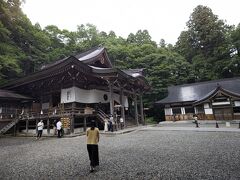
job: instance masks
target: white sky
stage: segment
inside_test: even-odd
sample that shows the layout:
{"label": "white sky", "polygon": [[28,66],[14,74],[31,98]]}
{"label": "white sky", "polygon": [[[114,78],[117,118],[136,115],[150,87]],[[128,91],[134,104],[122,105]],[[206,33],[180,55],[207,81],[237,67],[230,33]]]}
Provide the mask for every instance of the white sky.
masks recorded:
{"label": "white sky", "polygon": [[42,27],[42,28],[48,25],[55,25],[62,29],[67,29],[72,31],[76,30],[77,25],[90,23],[96,26],[99,31],[104,31],[108,33],[111,29],[115,32],[117,36],[121,36],[125,38],[131,33],[135,33],[140,29],[147,29],[153,40],[159,43],[161,38],[165,39],[166,43],[170,43],[174,44],[182,31],[186,28],[186,23],[189,19],[189,17],[193,10],[197,5],[205,5],[211,8],[214,14],[218,15],[220,19],[226,20],[229,25],[237,25],[240,21],[240,13],[239,9],[240,5],[240,0],[27,0],[23,6],[23,10],[34,25],[37,21]]}

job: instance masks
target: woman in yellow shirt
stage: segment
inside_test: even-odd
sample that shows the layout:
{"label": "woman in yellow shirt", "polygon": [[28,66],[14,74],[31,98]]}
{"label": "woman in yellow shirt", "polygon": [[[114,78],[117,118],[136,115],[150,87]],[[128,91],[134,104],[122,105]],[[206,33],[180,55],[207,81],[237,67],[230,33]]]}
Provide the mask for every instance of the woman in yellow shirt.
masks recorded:
{"label": "woman in yellow shirt", "polygon": [[87,138],[87,148],[89,156],[90,162],[90,171],[93,172],[95,167],[99,165],[99,156],[98,149],[99,135],[99,129],[96,127],[95,122],[96,121],[91,121],[91,128],[88,128],[86,132]]}

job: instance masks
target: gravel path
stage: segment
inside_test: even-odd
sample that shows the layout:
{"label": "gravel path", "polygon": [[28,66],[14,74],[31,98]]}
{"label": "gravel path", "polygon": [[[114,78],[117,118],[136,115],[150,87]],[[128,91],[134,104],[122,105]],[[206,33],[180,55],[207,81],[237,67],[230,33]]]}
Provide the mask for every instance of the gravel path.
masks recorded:
{"label": "gravel path", "polygon": [[125,134],[112,136],[108,135],[101,135],[99,147],[100,153],[100,167],[95,173],[89,173],[89,163],[84,136],[58,139],[56,138],[44,138],[41,140],[36,140],[32,138],[0,138],[0,179],[181,179],[185,180],[190,179],[232,179],[230,180],[240,179],[240,133],[234,132],[204,132],[182,131],[166,131],[146,129]]}

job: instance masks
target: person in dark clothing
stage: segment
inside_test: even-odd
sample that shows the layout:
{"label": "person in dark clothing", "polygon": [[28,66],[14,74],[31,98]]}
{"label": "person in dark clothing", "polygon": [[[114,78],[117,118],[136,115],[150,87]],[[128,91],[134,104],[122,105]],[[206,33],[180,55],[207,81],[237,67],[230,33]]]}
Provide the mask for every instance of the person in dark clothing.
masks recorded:
{"label": "person in dark clothing", "polygon": [[95,121],[92,121],[91,124],[91,128],[88,128],[86,133],[87,137],[87,147],[90,163],[90,172],[93,172],[95,167],[99,165],[99,159],[98,144],[100,136],[99,135],[99,130],[100,129],[96,128]]}

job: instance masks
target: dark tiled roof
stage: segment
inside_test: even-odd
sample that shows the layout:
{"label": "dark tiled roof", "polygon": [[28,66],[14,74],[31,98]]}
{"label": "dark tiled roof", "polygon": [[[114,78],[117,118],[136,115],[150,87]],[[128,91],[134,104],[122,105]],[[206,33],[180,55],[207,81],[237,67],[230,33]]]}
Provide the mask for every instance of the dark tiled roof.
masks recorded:
{"label": "dark tiled roof", "polygon": [[191,102],[198,101],[209,95],[219,86],[223,89],[224,89],[235,94],[240,95],[240,77],[237,78],[223,79],[211,81],[202,82],[198,83],[188,84],[176,86],[172,86],[168,87],[168,95],[166,98],[156,102],[158,104],[162,104],[180,102]]}
{"label": "dark tiled roof", "polygon": [[83,62],[93,58],[97,56],[103,52],[104,51],[104,47],[97,47],[95,48],[94,48],[88,51],[74,55],[74,57],[75,57],[79,60]]}
{"label": "dark tiled roof", "polygon": [[234,92],[232,92],[228,90],[224,89],[220,86],[219,86],[213,90],[206,95],[200,99],[199,99],[193,103],[195,104],[199,104],[210,98],[214,97],[217,93],[221,92],[221,94],[226,94],[224,95],[231,96],[236,98],[240,98],[240,94],[238,94]]}
{"label": "dark tiled roof", "polygon": [[[75,58],[82,62],[86,64],[89,64],[90,63],[103,53],[105,50],[105,48],[103,47],[96,47],[94,48],[93,48],[85,52],[79,53],[75,55],[73,55]],[[66,58],[61,59],[49,64],[42,66],[41,69],[43,69],[51,67],[56,65],[68,59],[70,57],[66,57]],[[112,65],[110,61],[107,56],[108,62],[112,68]]]}
{"label": "dark tiled roof", "polygon": [[32,99],[32,98],[19,94],[16,93],[11,91],[5,90],[1,90],[0,88],[0,99],[18,99],[19,100],[20,99],[25,100],[23,99],[28,100]]}

